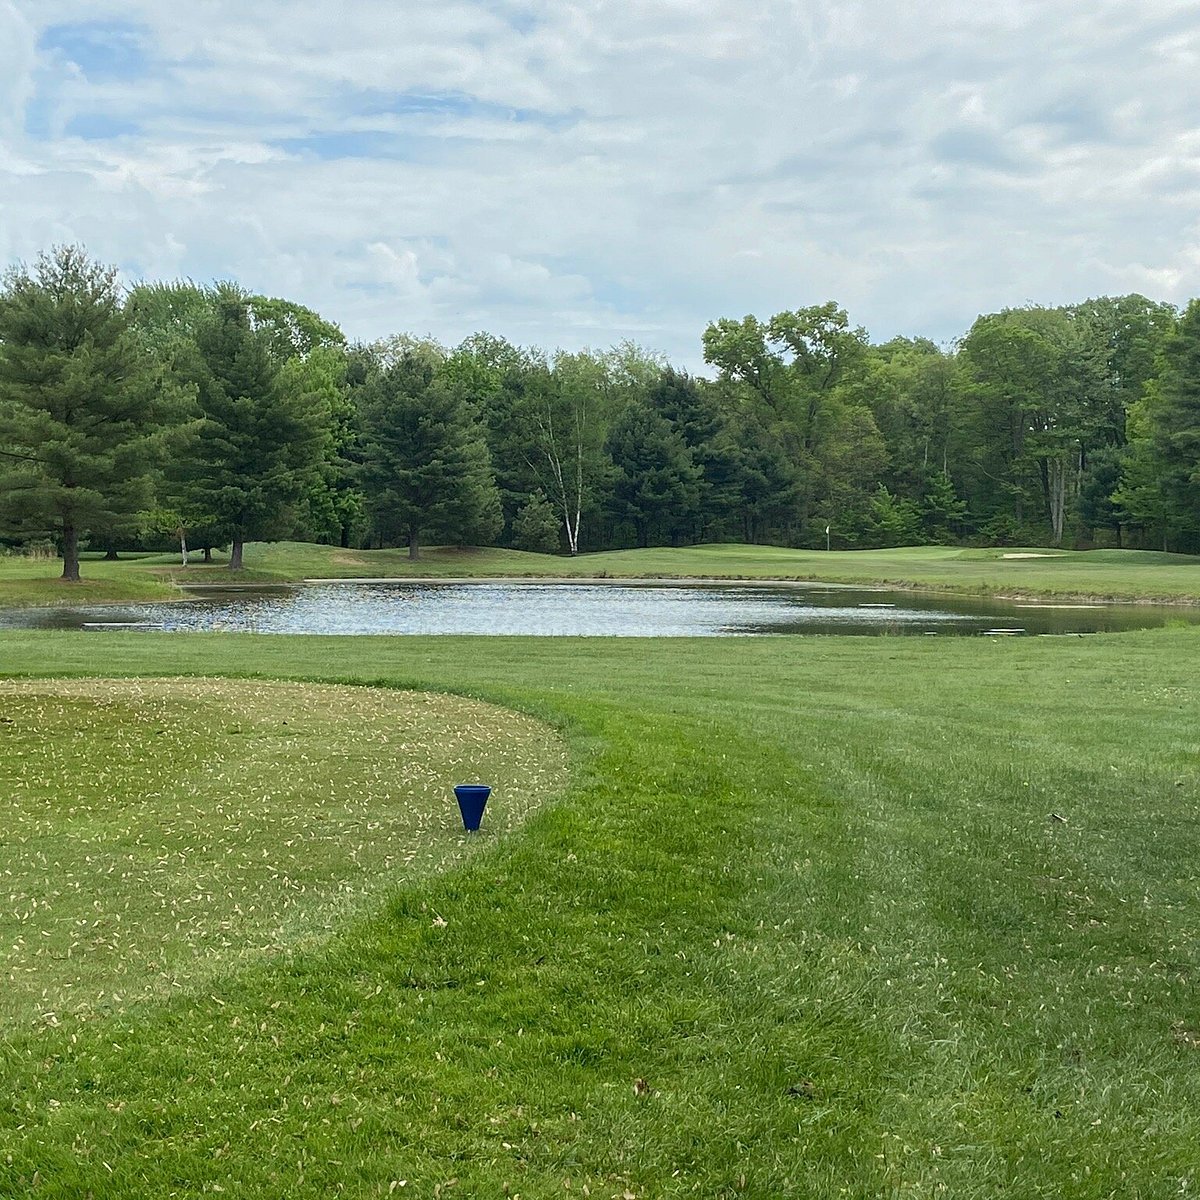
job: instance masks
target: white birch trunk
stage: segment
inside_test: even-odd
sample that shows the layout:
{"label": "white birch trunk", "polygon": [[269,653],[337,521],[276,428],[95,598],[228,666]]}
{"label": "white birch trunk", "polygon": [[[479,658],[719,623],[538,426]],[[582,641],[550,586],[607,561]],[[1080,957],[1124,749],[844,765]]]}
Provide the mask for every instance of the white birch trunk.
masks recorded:
{"label": "white birch trunk", "polygon": [[573,556],[578,553],[584,483],[583,456],[583,423],[578,409],[576,409],[575,468],[575,479],[569,483],[556,436],[553,414],[548,405],[545,413],[536,413],[534,419],[543,444],[542,450],[550,473],[554,502],[562,514],[569,552]]}

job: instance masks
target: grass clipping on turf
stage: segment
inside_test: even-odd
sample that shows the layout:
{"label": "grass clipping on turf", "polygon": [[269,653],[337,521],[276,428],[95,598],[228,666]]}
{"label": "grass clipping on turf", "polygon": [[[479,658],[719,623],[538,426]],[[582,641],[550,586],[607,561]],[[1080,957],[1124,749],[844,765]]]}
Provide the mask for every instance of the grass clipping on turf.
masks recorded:
{"label": "grass clipping on turf", "polygon": [[[5,952],[0,977],[0,1025],[33,1020],[52,1024],[168,993],[261,954],[273,953],[334,931],[386,887],[446,867],[469,849],[513,828],[566,784],[566,750],[554,730],[522,714],[460,697],[363,687],[209,679],[0,680],[0,942]],[[461,782],[491,783],[494,790],[480,834],[465,836],[451,788]]]}

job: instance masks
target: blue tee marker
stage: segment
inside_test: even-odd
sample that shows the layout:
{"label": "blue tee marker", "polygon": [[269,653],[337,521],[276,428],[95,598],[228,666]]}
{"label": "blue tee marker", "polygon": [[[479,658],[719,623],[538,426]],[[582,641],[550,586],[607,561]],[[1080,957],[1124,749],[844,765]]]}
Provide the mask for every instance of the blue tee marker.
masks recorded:
{"label": "blue tee marker", "polygon": [[484,810],[492,788],[486,785],[456,785],[454,789],[465,829],[469,831],[475,831],[479,829]]}

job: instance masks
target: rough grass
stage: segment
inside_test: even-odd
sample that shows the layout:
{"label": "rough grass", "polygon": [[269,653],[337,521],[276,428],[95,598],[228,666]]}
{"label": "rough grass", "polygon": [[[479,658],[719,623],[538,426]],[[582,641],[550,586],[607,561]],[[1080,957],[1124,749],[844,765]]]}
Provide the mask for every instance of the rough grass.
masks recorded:
{"label": "rough grass", "polygon": [[[541,724],[490,705],[449,697],[373,689],[226,680],[0,680],[0,795],[4,796],[3,902],[0,906],[0,943],[7,948],[0,991],[0,1027],[59,1022],[116,1010],[229,970],[248,956],[278,952],[340,925],[379,889],[437,869],[515,825],[563,784],[564,758],[557,738]],[[451,788],[470,781],[488,781],[497,789],[481,834],[464,837]]]}
{"label": "rough grass", "polygon": [[1198,633],[1166,630],[1112,637],[978,640],[779,638],[658,642],[554,639],[367,639],[35,634],[0,636],[0,662],[10,675],[201,672],[424,687],[484,696],[559,725],[574,751],[568,795],[455,868],[396,888],[317,945],[89,1022],[9,1030],[0,1062],[0,1196],[334,1196],[711,1197],[1154,1198],[1190,1194],[1200,1183],[1200,945]]}
{"label": "rough grass", "polygon": [[244,572],[230,573],[221,554],[209,566],[196,561],[183,571],[174,555],[143,555],[113,564],[90,558],[82,564],[83,583],[65,586],[55,578],[61,568],[55,562],[0,557],[0,604],[77,603],[154,599],[177,594],[176,584],[283,583],[311,578],[590,577],[680,577],[805,579],[857,583],[877,583],[984,594],[1056,598],[1094,598],[1200,604],[1200,558],[1146,551],[1053,551],[1042,549],[962,549],[954,547],[911,547],[885,550],[828,552],[730,544],[602,552],[573,558],[499,549],[430,547],[415,564],[402,549],[373,551],[284,542],[247,545]]}

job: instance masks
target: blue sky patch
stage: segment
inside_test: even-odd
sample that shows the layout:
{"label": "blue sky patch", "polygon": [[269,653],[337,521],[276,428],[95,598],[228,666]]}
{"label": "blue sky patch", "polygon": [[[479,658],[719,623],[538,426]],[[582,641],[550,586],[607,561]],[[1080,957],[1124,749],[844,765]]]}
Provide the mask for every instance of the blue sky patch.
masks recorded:
{"label": "blue sky patch", "polygon": [[931,140],[930,147],[936,160],[952,165],[1003,171],[1017,170],[1018,165],[1003,145],[1001,139],[989,131],[964,128],[949,128]]}
{"label": "blue sky patch", "polygon": [[126,21],[90,21],[80,23],[60,24],[47,27],[39,38],[38,48],[43,54],[67,60],[78,67],[89,80],[125,80],[142,77],[149,72],[149,58],[146,49],[150,33],[145,27]]}
{"label": "blue sky patch", "polygon": [[1057,98],[1034,112],[1030,118],[1032,122],[1056,128],[1062,141],[1068,144],[1102,142],[1110,141],[1112,136],[1109,120],[1101,108],[1088,97],[1065,96]]}
{"label": "blue sky patch", "polygon": [[350,131],[312,133],[305,136],[280,139],[271,144],[290,154],[312,157],[325,161],[344,159],[382,159],[416,161],[429,159],[439,139],[416,137],[381,131]]}
{"label": "blue sky patch", "polygon": [[65,136],[76,137],[91,141],[99,141],[137,134],[141,127],[132,122],[98,113],[78,113],[68,121],[63,131]]}
{"label": "blue sky patch", "polygon": [[506,106],[483,100],[467,93],[452,91],[410,90],[391,92],[375,89],[346,94],[340,107],[349,114],[361,117],[394,116],[443,116],[463,118],[478,118],[550,126],[558,126],[575,121],[575,114],[558,114],[532,109]]}
{"label": "blue sky patch", "polygon": [[47,140],[55,136],[58,130],[57,105],[52,95],[39,88],[26,105],[24,115],[24,128],[29,136],[38,140]]}
{"label": "blue sky patch", "polygon": [[539,27],[542,23],[535,8],[518,0],[490,0],[485,6],[502,19],[508,26],[521,35],[526,35]]}

